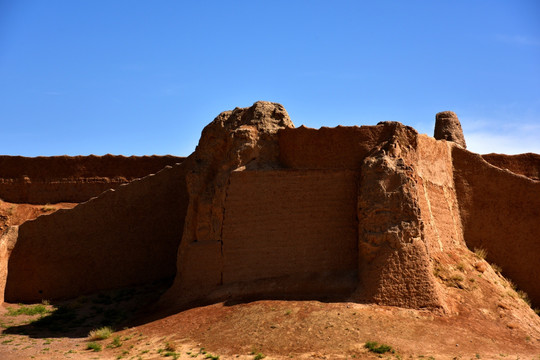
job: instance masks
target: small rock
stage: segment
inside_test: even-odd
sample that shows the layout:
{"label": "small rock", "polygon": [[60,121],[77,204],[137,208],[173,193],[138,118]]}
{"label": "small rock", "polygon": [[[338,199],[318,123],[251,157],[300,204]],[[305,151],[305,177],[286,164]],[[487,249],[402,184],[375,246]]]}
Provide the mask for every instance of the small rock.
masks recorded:
{"label": "small rock", "polygon": [[482,261],[479,261],[474,264],[475,269],[480,272],[483,273],[485,272],[487,268],[486,263]]}

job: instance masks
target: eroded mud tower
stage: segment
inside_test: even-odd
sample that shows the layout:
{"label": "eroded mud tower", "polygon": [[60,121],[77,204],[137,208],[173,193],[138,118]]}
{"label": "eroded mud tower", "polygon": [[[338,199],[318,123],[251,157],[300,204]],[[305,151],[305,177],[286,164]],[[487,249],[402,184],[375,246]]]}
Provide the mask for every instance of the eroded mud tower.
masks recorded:
{"label": "eroded mud tower", "polygon": [[[535,303],[540,301],[540,286],[530,274],[534,273],[540,251],[540,244],[534,235],[540,216],[540,182],[533,178],[493,166],[480,156],[465,150],[465,142],[457,116],[452,111],[436,114],[435,138],[419,134],[412,128],[397,122],[385,122],[372,126],[311,129],[304,127],[295,128],[283,105],[258,101],[253,106],[224,112],[204,129],[195,152],[179,164],[102,194],[69,210],[65,210],[27,222],[3,236],[0,243],[3,262],[6,300],[14,302],[73,297],[82,293],[146,282],[166,277],[175,277],[172,285],[160,301],[163,307],[182,307],[234,298],[332,298],[416,308],[447,309],[446,292],[434,275],[438,263],[450,252],[483,246]],[[518,158],[511,158],[515,169],[531,168]],[[518,215],[513,211],[517,201],[523,209]],[[482,211],[493,206],[493,213]]]}
{"label": "eroded mud tower", "polygon": [[457,144],[466,149],[466,144],[462,128],[459,120],[457,116],[454,112],[450,111],[444,111],[436,114],[436,119],[434,133],[434,138],[438,140],[444,140],[451,141]]}

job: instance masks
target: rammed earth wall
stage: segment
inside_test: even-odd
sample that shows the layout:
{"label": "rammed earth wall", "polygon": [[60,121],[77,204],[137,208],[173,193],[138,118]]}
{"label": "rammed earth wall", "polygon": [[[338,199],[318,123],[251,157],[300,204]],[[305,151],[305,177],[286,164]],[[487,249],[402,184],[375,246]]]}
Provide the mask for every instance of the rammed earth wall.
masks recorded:
{"label": "rammed earth wall", "polygon": [[145,156],[141,157],[133,156],[129,157],[108,155],[102,156],[71,156],[38,157],[32,158],[17,156],[0,156],[0,199],[8,202],[17,203],[40,204],[67,202],[80,203],[98,195],[104,191],[145,176],[157,172],[167,166],[182,162],[185,158],[170,156]]}
{"label": "rammed earth wall", "polygon": [[534,276],[540,251],[536,235],[540,217],[540,182],[496,167],[452,142],[431,138],[397,122],[386,122],[373,126],[310,129],[303,127],[295,128],[280,104],[258,102],[251,107],[224,112],[204,129],[197,150],[180,164],[107,192],[70,210],[64,210],[24,223],[0,240],[0,259],[9,260],[0,272],[1,281],[7,267],[6,300],[15,302],[78,296],[83,293],[174,277],[174,282],[161,301],[162,306],[182,307],[234,298],[334,298],[414,308],[447,309],[444,290],[433,274],[438,255],[482,247],[488,250],[488,261],[496,262],[537,303],[540,299],[538,283]]}

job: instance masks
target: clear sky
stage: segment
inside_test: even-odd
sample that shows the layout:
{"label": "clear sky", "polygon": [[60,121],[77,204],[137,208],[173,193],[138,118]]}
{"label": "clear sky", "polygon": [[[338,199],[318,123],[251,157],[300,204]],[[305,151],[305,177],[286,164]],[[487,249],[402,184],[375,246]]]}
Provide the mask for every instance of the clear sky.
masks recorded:
{"label": "clear sky", "polygon": [[439,111],[454,110],[460,118],[470,150],[481,153],[495,152],[504,153],[540,152],[540,0],[396,1],[294,1],[68,0],[0,0],[0,154],[32,156],[105,154],[142,155],[161,154],[188,155],[194,150],[203,127],[222,111],[247,106],[258,100],[274,101],[284,105],[296,126],[373,125],[380,121],[395,120],[414,127],[421,133],[433,134],[434,116]]}

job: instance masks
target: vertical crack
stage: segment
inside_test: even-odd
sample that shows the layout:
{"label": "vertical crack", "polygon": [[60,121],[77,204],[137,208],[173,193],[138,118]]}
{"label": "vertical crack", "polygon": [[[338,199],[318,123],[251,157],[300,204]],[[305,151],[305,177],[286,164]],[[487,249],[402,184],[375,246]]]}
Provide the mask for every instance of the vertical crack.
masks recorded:
{"label": "vertical crack", "polygon": [[225,219],[226,212],[226,208],[225,208],[228,196],[230,184],[231,182],[231,176],[229,175],[226,186],[225,190],[225,194],[223,199],[222,208],[222,219],[220,233],[220,240],[219,238],[220,246],[221,265],[220,272],[220,285],[223,285],[224,260],[224,244],[223,237],[226,218]]}

